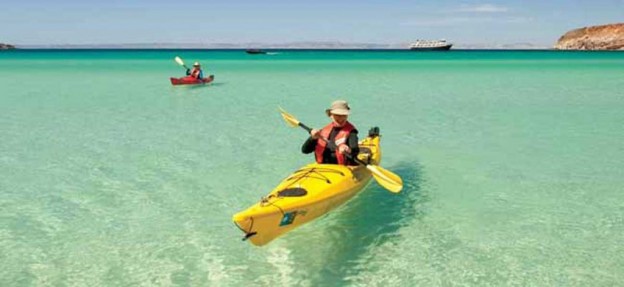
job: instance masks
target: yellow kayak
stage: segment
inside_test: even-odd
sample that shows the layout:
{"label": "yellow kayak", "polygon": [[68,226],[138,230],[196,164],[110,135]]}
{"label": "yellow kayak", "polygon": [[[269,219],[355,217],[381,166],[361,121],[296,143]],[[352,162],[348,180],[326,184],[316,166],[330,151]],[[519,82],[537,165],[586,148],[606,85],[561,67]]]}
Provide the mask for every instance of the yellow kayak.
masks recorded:
{"label": "yellow kayak", "polygon": [[[371,180],[372,174],[365,166],[349,167],[343,165],[311,163],[301,168],[293,173],[281,182],[278,186],[259,202],[233,216],[234,223],[245,233],[245,237],[255,245],[260,246],[265,245],[277,237],[295,228],[313,220],[325,214],[349,200],[365,187]],[[358,158],[366,163],[378,165],[381,159],[381,152],[379,144],[380,139],[378,135],[373,134],[359,142],[360,150]]]}

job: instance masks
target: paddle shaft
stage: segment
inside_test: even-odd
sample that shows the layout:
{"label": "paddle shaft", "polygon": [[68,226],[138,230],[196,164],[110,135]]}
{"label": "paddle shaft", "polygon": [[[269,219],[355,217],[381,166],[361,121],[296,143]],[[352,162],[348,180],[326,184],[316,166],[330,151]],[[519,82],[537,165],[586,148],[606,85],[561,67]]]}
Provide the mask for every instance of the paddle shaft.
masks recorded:
{"label": "paddle shaft", "polygon": [[[345,153],[346,156],[357,163],[362,165],[367,166],[368,164],[362,161],[356,157],[354,157],[350,154],[349,153]],[[319,136],[320,139],[327,143],[329,147],[335,149],[339,148],[335,145],[335,143],[321,136]],[[300,122],[299,121],[298,125],[310,133],[311,133],[312,129],[313,128],[311,128]]]}

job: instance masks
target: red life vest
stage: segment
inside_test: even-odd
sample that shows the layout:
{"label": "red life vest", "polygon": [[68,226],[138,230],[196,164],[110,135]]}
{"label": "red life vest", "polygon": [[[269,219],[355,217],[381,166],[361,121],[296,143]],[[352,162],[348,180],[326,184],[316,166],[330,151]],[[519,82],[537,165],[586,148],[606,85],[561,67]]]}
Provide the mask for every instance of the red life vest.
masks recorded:
{"label": "red life vest", "polygon": [[[355,129],[353,125],[347,121],[345,124],[336,135],[334,139],[334,142],[337,148],[341,144],[346,144],[347,139],[351,131]],[[325,141],[319,138],[315,149],[315,155],[317,163],[323,163],[323,153],[327,145]],[[335,125],[334,121],[323,128],[320,132],[321,137],[329,140],[330,134]],[[342,165],[346,165],[346,160],[344,155],[340,153],[336,147],[336,156],[338,163]]]}
{"label": "red life vest", "polygon": [[200,73],[200,69],[194,67],[190,74],[190,76],[197,79],[198,78],[199,78]]}

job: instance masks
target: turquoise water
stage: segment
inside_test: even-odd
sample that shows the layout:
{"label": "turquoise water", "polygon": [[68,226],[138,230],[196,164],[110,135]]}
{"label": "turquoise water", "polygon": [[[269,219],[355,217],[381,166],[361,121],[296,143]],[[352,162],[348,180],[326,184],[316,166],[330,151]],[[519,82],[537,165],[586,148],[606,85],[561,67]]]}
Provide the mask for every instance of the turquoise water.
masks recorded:
{"label": "turquoise water", "polygon": [[[238,51],[17,51],[0,53],[0,269],[0,286],[542,286],[624,286],[624,53],[618,52],[488,51],[453,51],[446,53],[299,51],[279,51],[276,55],[254,56]],[[298,151],[306,136],[302,130],[287,128],[277,111],[278,104],[312,127],[320,127],[328,122],[323,112],[333,99],[348,99],[354,112],[350,119],[363,133],[375,125],[381,128],[384,157],[382,166],[399,174],[406,184],[403,193],[394,196],[374,183],[343,207],[260,248],[241,241],[242,233],[232,224],[230,216],[256,202],[287,175],[313,158]],[[200,60],[207,74],[216,74],[215,85],[199,87],[171,87],[167,77],[183,75],[184,70],[172,60],[177,54],[189,63]]]}

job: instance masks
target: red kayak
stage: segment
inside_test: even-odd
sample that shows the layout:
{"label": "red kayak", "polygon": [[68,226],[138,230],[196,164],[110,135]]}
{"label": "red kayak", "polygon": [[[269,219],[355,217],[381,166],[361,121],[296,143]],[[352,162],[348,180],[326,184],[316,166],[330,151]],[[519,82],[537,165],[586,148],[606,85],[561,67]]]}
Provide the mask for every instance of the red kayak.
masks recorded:
{"label": "red kayak", "polygon": [[189,85],[206,84],[211,83],[214,79],[214,75],[210,75],[209,77],[201,79],[201,80],[189,76],[181,78],[170,78],[171,84],[174,85]]}

